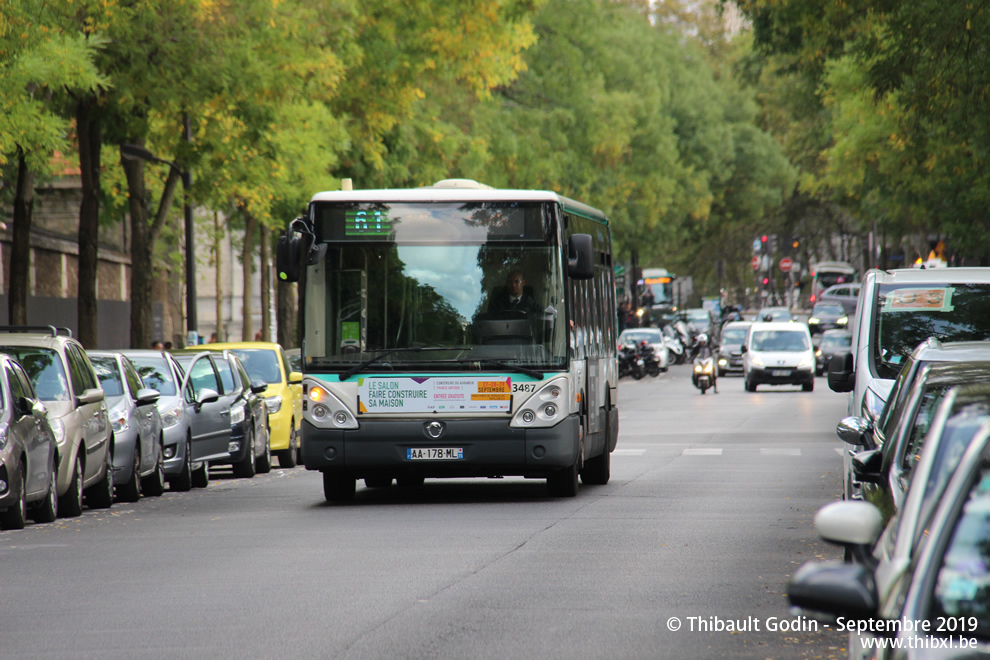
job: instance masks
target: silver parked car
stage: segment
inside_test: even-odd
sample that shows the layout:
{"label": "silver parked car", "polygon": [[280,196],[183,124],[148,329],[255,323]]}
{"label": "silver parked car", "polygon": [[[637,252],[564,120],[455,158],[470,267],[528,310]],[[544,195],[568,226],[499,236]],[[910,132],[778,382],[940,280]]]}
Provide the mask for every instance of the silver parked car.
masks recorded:
{"label": "silver parked car", "polygon": [[52,522],[56,519],[58,508],[57,480],[59,460],[58,446],[48,421],[47,410],[37,397],[29,378],[20,365],[8,356],[0,354],[0,525],[4,529],[20,529],[24,527],[28,513],[37,522]]}
{"label": "silver parked car", "polygon": [[156,404],[160,396],[157,390],[147,388],[132,362],[125,356],[116,352],[88,351],[89,355],[106,396],[114,438],[114,478],[117,498],[135,503],[142,495],[161,496],[165,488],[165,479],[163,459],[161,418]]}
{"label": "silver parked car", "polygon": [[28,374],[37,395],[47,408],[49,421],[58,443],[60,460],[58,483],[60,515],[68,517],[81,515],[85,495],[85,503],[94,508],[108,508],[113,504],[114,490],[112,457],[113,435],[104,394],[88,356],[80,343],[72,338],[70,329],[51,326],[5,326],[0,329],[0,350],[14,357]]}
{"label": "silver parked car", "polygon": [[189,491],[193,486],[205,488],[208,484],[208,467],[205,461],[198,457],[193,447],[192,418],[196,414],[195,405],[187,402],[183,394],[186,373],[171,354],[160,350],[142,349],[129,349],[120,352],[130,359],[146,384],[160,393],[157,405],[162,422],[164,469],[166,479],[171,489],[177,491]]}

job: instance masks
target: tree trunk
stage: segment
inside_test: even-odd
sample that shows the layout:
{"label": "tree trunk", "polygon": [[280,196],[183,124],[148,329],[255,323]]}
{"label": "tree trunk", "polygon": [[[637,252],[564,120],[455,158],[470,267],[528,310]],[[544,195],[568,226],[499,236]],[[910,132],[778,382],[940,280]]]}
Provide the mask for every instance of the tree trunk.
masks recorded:
{"label": "tree trunk", "polygon": [[221,342],[226,341],[226,328],[222,330],[223,312],[222,264],[222,250],[223,224],[220,219],[218,212],[214,212],[214,248],[215,270],[216,289],[215,296],[216,320],[216,334],[217,340]]}
{"label": "tree trunk", "polygon": [[27,325],[27,304],[31,258],[30,239],[34,199],[34,174],[27,166],[23,150],[19,147],[17,152],[18,156],[17,178],[13,212],[11,258],[8,303],[8,317],[10,325]]}
{"label": "tree trunk", "polygon": [[242,307],[243,316],[242,335],[242,341],[254,341],[254,333],[252,321],[252,294],[252,274],[254,243],[254,235],[257,222],[254,216],[250,212],[244,211],[245,227],[243,244],[242,259],[243,296]]}
{"label": "tree trunk", "polygon": [[[152,309],[155,266],[153,257],[155,245],[170,211],[180,176],[179,171],[173,167],[165,183],[161,200],[153,221],[149,222],[147,194],[144,178],[144,161],[121,158],[121,163],[128,183],[128,199],[131,227],[131,313],[130,342],[132,348],[149,348],[152,340]],[[131,141],[143,147],[143,142]]]}
{"label": "tree trunk", "polygon": [[95,97],[89,96],[78,103],[77,110],[77,130],[82,190],[82,202],[80,207],[78,240],[79,248],[78,271],[78,330],[80,342],[87,348],[98,348],[98,293],[97,289],[98,259],[100,171],[102,135],[100,116],[95,110]]}
{"label": "tree trunk", "polygon": [[294,301],[296,296],[293,284],[277,280],[276,295],[276,310],[277,342],[285,348],[293,348],[301,345],[296,336],[296,322]]}
{"label": "tree trunk", "polygon": [[260,237],[259,241],[260,245],[261,281],[260,289],[261,299],[261,327],[263,341],[271,341],[271,290],[270,235],[267,226],[261,224],[259,228]]}

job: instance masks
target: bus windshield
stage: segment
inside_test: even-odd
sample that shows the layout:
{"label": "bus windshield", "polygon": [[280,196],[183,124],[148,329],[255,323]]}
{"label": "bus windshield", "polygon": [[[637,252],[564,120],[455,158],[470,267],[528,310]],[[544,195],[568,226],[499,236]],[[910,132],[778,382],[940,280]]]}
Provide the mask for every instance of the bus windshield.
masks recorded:
{"label": "bus windshield", "polygon": [[345,369],[389,350],[430,348],[429,352],[399,350],[367,367],[369,372],[411,368],[464,371],[465,361],[493,360],[534,368],[560,368],[566,363],[566,326],[561,252],[545,242],[495,240],[474,244],[373,241],[330,243],[324,262],[307,270],[305,352],[309,371]]}

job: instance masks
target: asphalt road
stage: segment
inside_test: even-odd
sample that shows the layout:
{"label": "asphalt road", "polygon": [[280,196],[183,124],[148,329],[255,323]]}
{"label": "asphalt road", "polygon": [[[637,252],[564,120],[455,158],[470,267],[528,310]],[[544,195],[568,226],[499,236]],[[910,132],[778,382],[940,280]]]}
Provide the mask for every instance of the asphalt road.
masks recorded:
{"label": "asphalt road", "polygon": [[[608,486],[582,487],[576,499],[549,499],[543,481],[517,479],[430,481],[420,490],[359,489],[353,505],[326,505],[319,474],[296,468],[244,480],[216,470],[208,490],[174,493],[15,532],[0,532],[0,658],[15,658],[611,658],[804,658],[844,656],[845,637],[788,614],[785,580],[804,560],[841,555],[817,540],[810,521],[817,508],[841,495],[840,443],[833,430],[846,404],[818,378],[813,394],[782,386],[745,394],[741,378],[720,378],[720,394],[701,395],[690,386],[688,366],[678,366],[656,379],[622,380],[620,437]],[[771,630],[776,623],[799,631]]]}

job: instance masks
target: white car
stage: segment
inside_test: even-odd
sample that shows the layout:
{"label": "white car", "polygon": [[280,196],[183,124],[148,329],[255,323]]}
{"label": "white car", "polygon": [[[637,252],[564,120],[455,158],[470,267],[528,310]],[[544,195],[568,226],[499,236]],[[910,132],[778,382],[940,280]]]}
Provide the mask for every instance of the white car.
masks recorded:
{"label": "white car", "polygon": [[779,385],[784,384],[801,385],[803,390],[807,392],[813,391],[815,375],[815,358],[814,349],[807,326],[799,323],[783,322],[769,322],[765,323],[753,323],[748,332],[746,342],[743,346],[743,372],[746,391],[755,392],[759,384]]}
{"label": "white car", "polygon": [[644,340],[652,347],[658,360],[661,371],[667,371],[669,367],[670,361],[669,350],[664,340],[662,332],[658,329],[654,328],[628,328],[623,330],[619,337],[619,343],[625,345],[634,345],[639,346]]}

